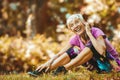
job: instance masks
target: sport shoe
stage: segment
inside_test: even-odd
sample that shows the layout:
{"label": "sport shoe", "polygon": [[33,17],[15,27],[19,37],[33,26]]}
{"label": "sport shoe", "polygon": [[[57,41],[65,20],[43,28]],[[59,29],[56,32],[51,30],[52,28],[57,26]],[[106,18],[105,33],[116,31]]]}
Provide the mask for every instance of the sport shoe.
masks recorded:
{"label": "sport shoe", "polygon": [[26,74],[29,74],[30,76],[37,77],[39,76],[39,72],[37,71],[31,71]]}
{"label": "sport shoe", "polygon": [[54,76],[56,76],[61,73],[66,74],[67,72],[67,71],[64,66],[61,66],[57,68],[53,73]]}
{"label": "sport shoe", "polygon": [[43,69],[43,70],[39,72],[35,70],[36,71],[31,71],[27,73],[29,75],[35,77],[37,77],[44,73],[45,73],[45,69]]}

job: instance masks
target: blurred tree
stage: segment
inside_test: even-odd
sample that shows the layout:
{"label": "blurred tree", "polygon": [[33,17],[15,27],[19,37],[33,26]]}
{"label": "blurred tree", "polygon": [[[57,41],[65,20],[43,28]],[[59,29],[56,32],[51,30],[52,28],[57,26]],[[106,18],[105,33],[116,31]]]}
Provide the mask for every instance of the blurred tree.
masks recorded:
{"label": "blurred tree", "polygon": [[36,24],[37,32],[39,33],[43,33],[46,27],[47,29],[47,27],[49,26],[47,25],[51,23],[47,21],[49,21],[49,17],[51,16],[48,16],[47,11],[48,11],[48,7],[47,4],[48,0],[37,0],[35,1],[36,5],[35,15],[36,21],[35,20]]}
{"label": "blurred tree", "polygon": [[[32,13],[35,18],[35,19],[33,22],[33,24],[35,28],[37,31],[37,33],[46,33],[48,37],[49,36],[54,36],[52,37],[56,38],[56,29],[57,25],[61,24],[65,24],[66,20],[66,18],[70,16],[70,14],[74,13],[78,13],[83,10],[86,12],[91,14],[87,14],[82,13],[84,16],[86,20],[87,20],[89,16],[93,15],[94,13],[100,16],[101,20],[100,22],[99,20],[99,24],[95,24],[101,26],[102,29],[107,33],[112,32],[111,29],[116,28],[116,27],[119,22],[119,8],[116,7],[120,7],[115,5],[119,3],[119,0],[89,0],[91,1],[87,0],[23,0],[25,1],[17,0],[0,0],[0,5],[2,5],[2,2],[6,1],[10,4],[6,5],[9,7],[7,9],[3,9],[3,8],[4,7],[0,7],[0,9],[2,8],[3,10],[2,11],[8,15],[8,17],[5,21],[5,18],[4,20],[2,15],[2,21],[3,25],[7,27],[7,28],[4,28],[7,30],[2,30],[6,33],[11,34],[11,32],[10,30],[14,30],[12,32],[13,32],[17,33],[14,31],[18,30],[22,33],[25,28],[25,23],[28,17],[29,10],[30,11],[32,11]],[[94,1],[98,2],[98,4],[102,6],[100,7],[99,6],[94,4],[94,2],[89,4],[84,2],[88,1],[86,2]],[[87,8],[89,9],[93,8],[93,13],[91,13],[90,12]],[[98,7],[103,10],[97,10]],[[8,28],[11,28],[10,29],[6,29]],[[106,6],[105,8],[103,7]],[[1,15],[1,11],[0,13]],[[14,13],[14,17],[13,15]],[[14,25],[14,29],[13,27]],[[92,6],[94,7],[91,7]],[[5,17],[6,19],[6,16]]]}
{"label": "blurred tree", "polygon": [[2,16],[2,11],[1,13],[2,5],[2,0],[0,0],[0,19]]}
{"label": "blurred tree", "polygon": [[70,14],[75,13],[80,11],[80,7],[82,7],[83,1],[81,0],[74,0],[76,1],[72,0],[36,0],[35,3],[37,4],[36,7],[35,15],[36,17],[36,22],[35,20],[36,24],[37,32],[40,33],[46,33],[47,36],[51,36],[55,38],[56,38],[56,26],[60,24],[65,24],[66,20],[66,19]]}

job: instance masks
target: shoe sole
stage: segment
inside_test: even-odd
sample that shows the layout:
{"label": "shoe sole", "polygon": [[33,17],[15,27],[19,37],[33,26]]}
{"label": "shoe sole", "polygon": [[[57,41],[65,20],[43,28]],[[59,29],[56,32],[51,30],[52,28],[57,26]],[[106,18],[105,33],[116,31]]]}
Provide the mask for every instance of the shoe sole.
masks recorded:
{"label": "shoe sole", "polygon": [[34,77],[38,77],[38,75],[31,73],[33,72],[28,72],[27,74]]}

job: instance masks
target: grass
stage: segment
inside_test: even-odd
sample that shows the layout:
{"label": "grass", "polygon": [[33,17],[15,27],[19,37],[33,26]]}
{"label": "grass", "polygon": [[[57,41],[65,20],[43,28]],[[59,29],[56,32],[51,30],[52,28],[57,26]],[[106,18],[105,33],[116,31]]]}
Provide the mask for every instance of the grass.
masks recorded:
{"label": "grass", "polygon": [[43,75],[36,78],[32,77],[31,77],[25,73],[15,74],[4,75],[0,75],[0,80],[120,80],[120,73],[113,72],[105,74],[98,74],[95,72],[90,72],[85,69],[80,69],[76,70],[72,71],[74,72],[70,72],[65,75],[61,74],[57,76],[53,76],[51,73],[47,74],[43,74]]}
{"label": "grass", "polygon": [[76,73],[72,73],[65,75],[53,76],[49,74],[45,74],[41,76],[36,78],[32,77],[31,77],[25,73],[19,74],[14,74],[6,75],[2,75],[0,76],[0,80],[120,80],[120,73],[115,73],[105,74],[101,74],[91,73],[93,74],[84,73],[84,74],[79,72],[79,74],[77,71]]}

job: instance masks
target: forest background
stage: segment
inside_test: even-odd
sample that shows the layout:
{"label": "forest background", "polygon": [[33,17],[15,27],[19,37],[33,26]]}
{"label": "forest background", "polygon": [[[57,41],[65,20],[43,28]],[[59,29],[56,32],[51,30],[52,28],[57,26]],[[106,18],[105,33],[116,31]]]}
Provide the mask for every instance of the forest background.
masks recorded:
{"label": "forest background", "polygon": [[67,28],[66,24],[66,20],[71,14],[76,13],[81,13],[87,22],[94,26],[101,28],[108,37],[112,44],[116,49],[119,54],[120,54],[120,1],[118,0],[0,0],[0,74],[4,74],[15,73],[24,72],[32,70],[37,66],[46,61],[56,54],[65,44],[73,33],[70,32]]}

